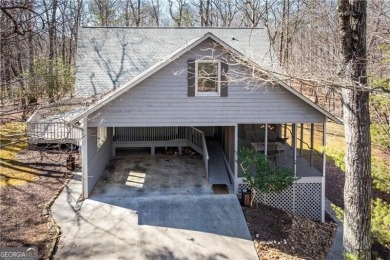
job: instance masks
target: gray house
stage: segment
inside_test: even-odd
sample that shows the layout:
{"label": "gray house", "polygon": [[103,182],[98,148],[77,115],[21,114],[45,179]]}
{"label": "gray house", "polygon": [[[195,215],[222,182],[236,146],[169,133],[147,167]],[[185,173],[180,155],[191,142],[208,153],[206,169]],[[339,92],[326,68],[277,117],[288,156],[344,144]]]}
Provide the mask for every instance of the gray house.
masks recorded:
{"label": "gray house", "polygon": [[[276,77],[274,72],[280,70],[265,29],[201,28],[109,28],[87,27],[80,29],[77,56],[76,88],[74,93],[78,97],[91,97],[92,103],[66,123],[70,126],[77,125],[83,129],[82,139],[83,197],[88,197],[111,158],[116,155],[117,148],[149,147],[152,157],[158,147],[190,147],[203,156],[205,177],[212,184],[228,184],[239,197],[246,186],[237,161],[237,150],[243,146],[250,147],[256,152],[264,153],[276,165],[290,166],[299,179],[292,187],[280,194],[257,194],[257,201],[305,216],[324,221],[325,181],[325,154],[317,155],[313,148],[318,139],[313,133],[320,133],[321,146],[325,146],[326,120],[340,121],[329,113],[316,105]],[[322,171],[312,164],[321,159]]]}

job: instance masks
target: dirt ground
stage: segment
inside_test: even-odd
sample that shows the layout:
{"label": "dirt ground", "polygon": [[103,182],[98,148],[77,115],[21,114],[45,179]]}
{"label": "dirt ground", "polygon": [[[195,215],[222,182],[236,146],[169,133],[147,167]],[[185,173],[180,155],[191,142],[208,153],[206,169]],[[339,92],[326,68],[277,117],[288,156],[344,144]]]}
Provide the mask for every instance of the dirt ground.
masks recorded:
{"label": "dirt ground", "polygon": [[[0,247],[26,247],[33,246],[38,247],[39,258],[46,258],[50,253],[48,247],[56,236],[56,232],[51,228],[48,217],[44,217],[42,213],[45,206],[58,191],[71,177],[70,173],[66,168],[66,159],[69,154],[68,152],[55,150],[42,152],[25,150],[17,155],[17,163],[33,170],[39,179],[22,185],[11,185],[0,188],[0,228],[1,232],[0,243]],[[75,153],[76,161],[76,165],[79,164],[79,156]]]}
{"label": "dirt ground", "polygon": [[260,259],[321,259],[325,259],[327,252],[332,244],[337,225],[331,221],[324,223],[315,222],[309,219],[299,217],[271,207],[260,204],[255,208],[243,207],[243,211],[248,224],[249,229],[255,245],[256,250]]}

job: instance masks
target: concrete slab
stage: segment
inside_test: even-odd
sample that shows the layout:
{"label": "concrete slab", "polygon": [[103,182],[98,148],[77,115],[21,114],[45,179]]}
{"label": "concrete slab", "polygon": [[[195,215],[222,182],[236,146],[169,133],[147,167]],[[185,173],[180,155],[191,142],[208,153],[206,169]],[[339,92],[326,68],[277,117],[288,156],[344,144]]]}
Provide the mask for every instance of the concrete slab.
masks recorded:
{"label": "concrete slab", "polygon": [[183,194],[180,186],[176,186],[176,192],[171,185],[159,191],[154,190],[152,185],[142,191],[138,197],[134,191],[126,191],[125,187],[112,183],[106,182],[107,186],[101,186],[102,192],[94,191],[91,197],[81,204],[74,201],[81,189],[81,181],[80,178],[71,181],[52,206],[52,212],[55,219],[61,227],[62,234],[55,258],[60,259],[258,259],[240,206],[237,197],[231,194],[223,195],[213,195],[202,185],[198,190],[184,182],[185,187],[190,188],[188,194]]}
{"label": "concrete slab", "polygon": [[179,157],[171,155],[166,155],[160,154],[153,156],[149,154],[131,153],[116,157],[112,160],[110,165],[95,187],[92,194],[104,194],[104,196],[118,196],[118,194],[123,197],[142,197],[168,195],[191,194],[213,194],[212,189],[207,181],[202,158],[186,156]]}

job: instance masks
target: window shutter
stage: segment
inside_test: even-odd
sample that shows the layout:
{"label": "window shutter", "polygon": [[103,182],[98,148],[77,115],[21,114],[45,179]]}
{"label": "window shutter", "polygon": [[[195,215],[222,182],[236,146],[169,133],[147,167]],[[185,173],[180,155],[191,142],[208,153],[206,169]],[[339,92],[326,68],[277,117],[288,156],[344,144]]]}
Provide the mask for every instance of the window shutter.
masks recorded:
{"label": "window shutter", "polygon": [[223,62],[221,62],[221,97],[227,97],[228,95],[228,80],[227,76],[228,70],[228,64]]}
{"label": "window shutter", "polygon": [[188,60],[188,97],[194,97],[195,95],[195,60]]}

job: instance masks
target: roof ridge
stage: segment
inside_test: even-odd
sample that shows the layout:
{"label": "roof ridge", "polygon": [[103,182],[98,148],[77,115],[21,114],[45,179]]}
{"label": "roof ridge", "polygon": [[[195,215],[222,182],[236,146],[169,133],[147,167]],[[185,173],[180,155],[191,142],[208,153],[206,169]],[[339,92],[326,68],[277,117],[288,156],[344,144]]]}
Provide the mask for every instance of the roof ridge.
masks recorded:
{"label": "roof ridge", "polygon": [[266,28],[262,27],[157,27],[149,26],[143,27],[123,26],[81,26],[81,28],[102,29],[116,29],[114,28],[123,29],[140,29],[138,30],[145,29],[206,29],[204,30],[211,29],[225,29],[238,30],[236,29],[245,30],[263,30]]}

